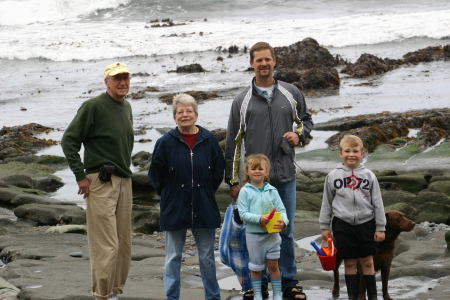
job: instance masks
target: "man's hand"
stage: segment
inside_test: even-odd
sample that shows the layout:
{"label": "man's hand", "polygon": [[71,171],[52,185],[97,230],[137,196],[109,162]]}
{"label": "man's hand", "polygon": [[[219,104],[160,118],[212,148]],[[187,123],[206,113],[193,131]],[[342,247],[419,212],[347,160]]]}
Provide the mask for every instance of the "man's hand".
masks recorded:
{"label": "man's hand", "polygon": [[78,193],[79,195],[83,195],[83,199],[85,199],[89,194],[89,189],[90,183],[88,179],[86,178],[82,180],[77,182],[79,188]]}
{"label": "man's hand", "polygon": [[288,142],[291,147],[297,146],[299,143],[299,137],[297,133],[293,132],[286,132],[283,136],[284,138],[285,136]]}
{"label": "man's hand", "polygon": [[241,187],[238,183],[237,185],[231,186],[230,189],[230,194],[233,199],[237,201],[237,200]]}

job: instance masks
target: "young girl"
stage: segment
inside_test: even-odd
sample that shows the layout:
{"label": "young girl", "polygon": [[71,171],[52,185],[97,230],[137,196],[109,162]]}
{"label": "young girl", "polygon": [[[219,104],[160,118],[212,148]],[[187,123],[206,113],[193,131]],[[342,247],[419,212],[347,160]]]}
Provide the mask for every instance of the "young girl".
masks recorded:
{"label": "young girl", "polygon": [[247,157],[246,161],[244,182],[245,184],[239,192],[238,203],[238,208],[240,216],[246,226],[246,241],[249,254],[249,268],[251,272],[251,278],[254,296],[254,300],[262,300],[261,281],[261,272],[266,269],[266,263],[270,274],[274,300],[282,300],[280,271],[278,265],[278,260],[280,256],[280,252],[281,238],[278,232],[269,234],[264,226],[269,222],[269,218],[262,215],[269,214],[275,207],[277,212],[281,212],[281,220],[273,227],[281,232],[288,224],[288,220],[285,208],[279,195],[276,189],[268,183],[269,179],[270,163],[269,159],[263,154],[255,154]]}

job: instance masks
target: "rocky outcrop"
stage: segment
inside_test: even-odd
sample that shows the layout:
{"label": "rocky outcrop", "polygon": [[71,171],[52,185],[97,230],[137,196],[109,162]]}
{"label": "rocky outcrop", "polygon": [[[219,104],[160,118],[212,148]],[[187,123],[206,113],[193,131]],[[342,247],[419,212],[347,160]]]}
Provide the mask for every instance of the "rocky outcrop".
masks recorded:
{"label": "rocky outcrop", "polygon": [[[185,93],[191,95],[197,102],[208,99],[215,98],[219,97],[219,95],[215,93],[210,93],[202,91],[186,91],[182,93]],[[170,94],[163,95],[159,97],[160,100],[169,104],[171,104],[173,100],[173,97],[179,93],[172,93]]]}
{"label": "rocky outcrop", "polygon": [[358,60],[354,63],[350,63],[340,71],[343,73],[349,74],[350,77],[359,78],[385,73],[393,69],[398,66],[387,63],[382,59],[373,55],[369,54],[362,54]]}
{"label": "rocky outcrop", "polygon": [[35,137],[36,134],[45,132],[47,133],[55,129],[34,123],[30,123],[25,125],[9,127],[3,126],[0,130],[0,160],[4,160],[5,158],[18,156],[35,154],[37,150],[46,147],[57,144],[57,142],[51,139],[43,139]]}
{"label": "rocky outcrop", "polygon": [[152,156],[152,153],[145,151],[139,151],[139,152],[131,156],[133,166],[139,167],[139,170],[142,171],[148,171],[150,165],[150,161]]}
{"label": "rocky outcrop", "polygon": [[282,69],[297,69],[304,70],[313,68],[320,66],[335,67],[337,63],[334,58],[327,49],[319,45],[319,44],[314,38],[305,38],[305,39],[289,46],[283,47],[275,47],[274,49],[277,62],[277,70]]}
{"label": "rocky outcrop", "polygon": [[133,207],[133,211],[139,210],[138,212],[133,214],[132,223],[132,228],[133,232],[137,232],[147,234],[151,234],[156,231],[161,231],[160,226],[160,217],[159,210],[151,209],[143,210],[142,207],[138,208],[135,204]]}
{"label": "rocky outcrop", "polygon": [[435,144],[450,133],[450,109],[444,108],[442,109],[436,109],[398,113],[383,112],[383,113],[340,118],[324,123],[315,125],[315,130],[337,130],[342,131],[326,140],[331,149],[338,149],[338,143],[342,137],[347,134],[353,134],[358,136],[362,139],[367,150],[370,152],[374,151],[379,145],[389,143],[395,147],[403,147],[405,143],[398,144],[391,140],[401,137],[406,138],[409,132],[409,128],[421,128],[414,141],[407,137],[408,144],[417,148],[419,152]]}
{"label": "rocky outcrop", "polygon": [[201,65],[197,63],[196,63],[194,64],[193,64],[177,67],[176,72],[179,73],[193,73],[208,72],[204,69],[203,69]]}
{"label": "rocky outcrop", "polygon": [[447,59],[450,55],[449,45],[445,46],[433,46],[429,47],[405,54],[402,59],[393,59],[387,58],[383,59],[367,53],[361,55],[356,63],[348,63],[346,67],[341,70],[342,73],[345,73],[354,78],[360,78],[385,73],[406,64],[415,64],[423,62],[429,62],[438,60]]}
{"label": "rocky outcrop", "polygon": [[14,209],[14,214],[19,218],[30,220],[36,222],[40,225],[74,224],[86,224],[86,213],[84,209],[78,206],[74,205],[63,205],[41,204],[35,204],[28,204],[22,205]]}
{"label": "rocky outcrop", "polygon": [[340,82],[339,74],[335,68],[324,66],[319,66],[312,68],[305,71],[286,69],[282,69],[278,70],[274,76],[278,80],[279,80],[294,84],[298,88],[301,90],[306,90],[332,88],[339,88]]}
{"label": "rocky outcrop", "polygon": [[0,203],[7,206],[11,207],[16,207],[21,205],[37,203],[37,204],[50,205],[57,205],[76,206],[76,204],[69,202],[65,202],[44,196],[39,194],[39,191],[35,190],[20,189],[15,187],[7,187],[5,188],[0,188]]}
{"label": "rocky outcrop", "polygon": [[339,74],[335,68],[337,62],[334,57],[330,54],[328,50],[320,46],[317,41],[311,38],[307,38],[302,41],[286,47],[278,47],[274,48],[277,61],[274,77],[279,80],[294,84],[301,90],[332,88],[338,88],[340,84]]}

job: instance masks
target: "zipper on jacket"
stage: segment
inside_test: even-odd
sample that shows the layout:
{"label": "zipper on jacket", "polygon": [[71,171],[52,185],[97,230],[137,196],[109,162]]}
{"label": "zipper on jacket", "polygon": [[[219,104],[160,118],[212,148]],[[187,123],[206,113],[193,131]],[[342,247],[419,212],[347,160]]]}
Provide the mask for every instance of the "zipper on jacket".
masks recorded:
{"label": "zipper on jacket", "polygon": [[191,165],[191,186],[192,190],[191,201],[191,206],[192,210],[191,215],[191,223],[193,226],[194,220],[194,216],[195,218],[194,211],[194,191],[193,193],[194,187],[194,180],[193,161],[193,157],[194,155],[193,150],[195,147],[197,145],[204,140],[200,140],[199,142],[195,143],[191,150],[191,148],[189,146],[184,140],[183,138],[180,138],[180,141],[184,143],[190,149]]}
{"label": "zipper on jacket", "polygon": [[[355,191],[352,187],[353,200],[354,204],[353,203],[355,209],[356,205],[356,202]],[[356,225],[356,216],[354,213],[353,225]],[[353,169],[352,171],[352,175],[351,177],[355,176],[354,175]]]}
{"label": "zipper on jacket", "polygon": [[276,152],[277,150],[276,143],[274,140],[274,132],[272,120],[271,103],[266,99],[268,106],[269,115],[270,129],[270,134],[272,142],[272,153],[271,161],[274,161],[273,166],[274,178],[276,179],[278,178],[277,169],[276,167],[275,169],[276,159]]}

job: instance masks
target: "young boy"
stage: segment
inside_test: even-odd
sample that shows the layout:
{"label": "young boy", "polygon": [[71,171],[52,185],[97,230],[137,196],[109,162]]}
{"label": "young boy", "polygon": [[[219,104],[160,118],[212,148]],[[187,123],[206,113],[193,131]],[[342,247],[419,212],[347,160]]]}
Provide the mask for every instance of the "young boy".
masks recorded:
{"label": "young boy", "polygon": [[349,300],[355,300],[359,299],[360,274],[357,273],[357,263],[360,263],[367,289],[368,300],[377,299],[377,294],[375,274],[373,262],[373,256],[376,252],[376,243],[384,240],[386,222],[384,208],[378,182],[374,174],[363,166],[360,162],[364,155],[362,139],[353,135],[347,135],[340,141],[340,157],[344,161],[328,174],[325,181],[322,205],[319,220],[323,241],[332,237],[330,224],[333,232],[335,246],[344,262],[345,270],[345,278]]}

